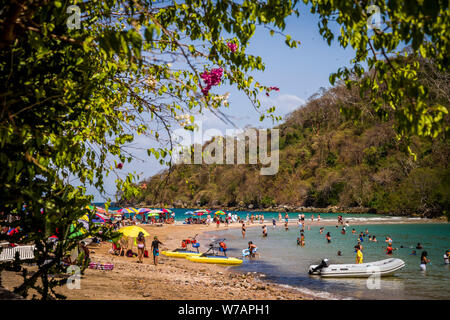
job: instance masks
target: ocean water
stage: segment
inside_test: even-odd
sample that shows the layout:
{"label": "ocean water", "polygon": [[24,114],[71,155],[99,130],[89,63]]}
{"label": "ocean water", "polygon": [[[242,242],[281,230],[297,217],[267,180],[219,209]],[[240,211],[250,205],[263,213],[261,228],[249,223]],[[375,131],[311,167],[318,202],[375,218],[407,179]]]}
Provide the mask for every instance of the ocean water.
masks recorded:
{"label": "ocean water", "polygon": [[[282,223],[277,222],[277,227],[273,229],[271,223],[267,224],[269,237],[263,239],[261,227],[247,228],[246,239],[242,238],[241,229],[231,229],[212,232],[204,235],[200,242],[205,250],[209,241],[215,238],[226,238],[230,256],[239,257],[250,239],[259,247],[260,259],[244,260],[243,265],[231,268],[236,271],[261,273],[270,281],[296,288],[307,293],[313,293],[319,297],[331,299],[382,299],[386,300],[405,299],[450,299],[450,267],[443,262],[443,256],[446,250],[450,249],[450,224],[418,224],[356,225],[350,224],[345,235],[340,234],[341,229],[334,226],[325,226],[324,233],[320,234],[318,226],[312,226],[310,230],[305,229],[305,237],[306,243],[304,247],[297,246],[296,240],[300,233],[297,225],[290,226],[286,232]],[[319,263],[324,258],[328,258],[331,263],[354,263],[355,259],[354,247],[360,232],[367,230],[377,238],[378,242],[369,242],[367,238],[363,243],[364,262],[370,262],[388,258],[384,250],[386,248],[385,237],[390,236],[393,240],[393,247],[399,249],[394,251],[393,257],[401,258],[407,265],[392,276],[381,278],[379,289],[371,289],[375,284],[365,279],[327,279],[309,275],[307,271],[310,265]],[[420,271],[420,254],[425,249],[431,262],[425,272]],[[331,243],[327,243],[325,236],[328,231],[331,235]],[[418,242],[422,244],[423,250],[415,248]],[[357,231],[356,236],[350,232],[353,228]],[[412,250],[416,250],[417,255],[411,255]],[[342,256],[337,255],[338,250],[342,251]]]}

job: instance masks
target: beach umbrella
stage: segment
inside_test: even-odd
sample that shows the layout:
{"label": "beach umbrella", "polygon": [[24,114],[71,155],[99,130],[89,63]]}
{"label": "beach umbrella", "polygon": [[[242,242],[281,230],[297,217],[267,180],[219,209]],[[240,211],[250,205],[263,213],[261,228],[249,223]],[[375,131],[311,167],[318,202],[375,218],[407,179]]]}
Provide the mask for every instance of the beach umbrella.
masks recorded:
{"label": "beach umbrella", "polygon": [[99,213],[95,213],[95,215],[92,220],[92,222],[97,223],[105,223],[107,219],[109,219],[108,217]]}
{"label": "beach umbrella", "polygon": [[141,232],[145,235],[143,236],[147,236],[151,235],[142,228],[137,226],[126,226],[121,228],[118,231],[128,237],[134,238],[138,237],[139,233]]}
{"label": "beach umbrella", "polygon": [[193,212],[196,213],[203,213],[204,214],[209,213],[212,211],[205,209],[200,209]]}
{"label": "beach umbrella", "polygon": [[132,213],[136,214],[139,213],[137,209],[130,207],[126,207],[128,208],[122,208],[117,211],[122,214],[125,213]]}
{"label": "beach umbrella", "polygon": [[152,209],[144,208],[140,208],[139,210],[138,208],[138,213],[143,214],[147,213],[152,211]]}
{"label": "beach umbrella", "polygon": [[186,212],[185,211],[185,215],[194,215],[194,212],[190,211]]}
{"label": "beach umbrella", "polygon": [[200,216],[205,215],[205,212],[194,212],[195,217],[196,216]]}
{"label": "beach umbrella", "polygon": [[162,212],[167,213],[171,213],[173,212],[169,209],[166,209],[164,208],[163,207]]}
{"label": "beach umbrella", "polygon": [[115,217],[122,216],[122,214],[116,211],[110,211],[105,214],[110,217]]}
{"label": "beach umbrella", "polygon": [[152,217],[159,216],[159,213],[153,212],[151,212],[147,214],[148,217]]}
{"label": "beach umbrella", "polygon": [[218,215],[226,215],[226,213],[224,211],[220,210],[218,211],[217,211],[213,214]]}
{"label": "beach umbrella", "polygon": [[89,230],[89,225],[88,221],[87,221],[83,219],[78,219],[77,221],[82,224],[85,229],[88,230]]}

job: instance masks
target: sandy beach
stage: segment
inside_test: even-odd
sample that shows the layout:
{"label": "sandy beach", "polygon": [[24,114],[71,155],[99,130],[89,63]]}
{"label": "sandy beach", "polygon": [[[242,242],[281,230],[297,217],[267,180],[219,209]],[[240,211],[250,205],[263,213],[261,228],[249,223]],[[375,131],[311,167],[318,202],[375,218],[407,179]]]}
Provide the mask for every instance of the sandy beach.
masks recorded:
{"label": "sandy beach", "polygon": [[[114,300],[135,300],[148,299],[181,300],[185,299],[204,300],[256,300],[289,300],[318,299],[318,297],[303,293],[298,290],[285,287],[265,280],[263,275],[254,273],[241,274],[233,271],[232,267],[217,265],[195,263],[184,259],[171,258],[160,254],[159,266],[154,266],[152,258],[144,258],[144,264],[137,263],[138,259],[115,256],[108,253],[112,245],[106,241],[98,245],[90,245],[91,261],[103,263],[113,263],[115,268],[111,271],[87,269],[81,280],[81,288],[70,290],[65,286],[57,289],[57,293],[61,293],[71,300]],[[222,223],[218,229],[215,225],[190,225],[176,224],[159,227],[150,225],[139,225],[151,234],[147,239],[147,249],[155,235],[164,243],[161,250],[178,248],[180,244],[180,240],[193,235],[227,229]],[[5,288],[11,290],[20,283],[21,276],[13,272],[4,271],[2,275],[2,283]],[[424,219],[414,220],[403,219],[391,221],[393,223],[434,223],[443,221]],[[335,225],[336,221],[308,221],[306,225]],[[228,229],[241,227],[239,223],[229,224]],[[255,223],[247,227],[260,227],[262,223]],[[290,220],[290,225],[296,225],[296,221]],[[381,220],[374,223],[392,223]],[[277,222],[279,228],[283,228],[282,223]],[[366,222],[358,222],[358,224],[369,224]],[[271,221],[263,222],[269,225]]]}

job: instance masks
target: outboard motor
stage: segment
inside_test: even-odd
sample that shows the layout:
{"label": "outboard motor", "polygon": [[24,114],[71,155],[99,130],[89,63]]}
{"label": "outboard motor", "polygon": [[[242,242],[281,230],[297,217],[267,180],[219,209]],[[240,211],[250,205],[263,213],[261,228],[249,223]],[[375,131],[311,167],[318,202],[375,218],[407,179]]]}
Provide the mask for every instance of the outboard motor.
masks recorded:
{"label": "outboard motor", "polygon": [[321,263],[314,268],[313,268],[309,270],[309,274],[312,274],[316,272],[322,270],[320,269],[325,268],[329,266],[329,261],[326,257],[325,259],[323,259]]}

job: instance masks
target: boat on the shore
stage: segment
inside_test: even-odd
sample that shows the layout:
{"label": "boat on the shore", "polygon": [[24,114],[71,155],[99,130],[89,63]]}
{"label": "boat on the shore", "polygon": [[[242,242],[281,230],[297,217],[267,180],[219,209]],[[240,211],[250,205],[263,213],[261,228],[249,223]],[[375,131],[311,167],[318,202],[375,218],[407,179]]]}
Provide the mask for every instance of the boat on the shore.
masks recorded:
{"label": "boat on the shore", "polygon": [[187,259],[194,262],[203,263],[219,264],[226,265],[238,265],[242,264],[243,260],[231,257],[221,256],[211,255],[208,255],[204,256],[186,256],[186,260]]}
{"label": "boat on the shore", "polygon": [[319,275],[322,277],[369,277],[373,275],[380,276],[388,276],[393,274],[405,266],[405,262],[403,260],[395,258],[391,258],[373,262],[358,264],[328,264],[328,259],[324,259],[319,265],[311,265],[308,271],[310,275]]}
{"label": "boat on the shore", "polygon": [[161,251],[161,255],[162,254],[169,257],[181,258],[185,258],[189,256],[199,256],[202,254],[197,251],[185,250],[175,250],[171,251]]}

